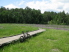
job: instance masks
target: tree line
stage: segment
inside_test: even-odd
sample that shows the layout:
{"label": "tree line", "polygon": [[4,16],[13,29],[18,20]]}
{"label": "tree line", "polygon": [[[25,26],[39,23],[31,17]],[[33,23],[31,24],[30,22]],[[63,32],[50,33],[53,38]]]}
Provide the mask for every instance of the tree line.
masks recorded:
{"label": "tree line", "polygon": [[0,7],[0,23],[21,23],[34,24],[58,24],[69,25],[69,13],[65,13],[65,11],[59,12],[58,13],[56,12],[51,11],[50,13],[50,11],[46,11],[43,13],[41,13],[41,10],[38,10],[32,9],[28,7],[24,8],[26,9],[21,8],[17,8],[13,9],[14,8],[10,9],[4,7]]}

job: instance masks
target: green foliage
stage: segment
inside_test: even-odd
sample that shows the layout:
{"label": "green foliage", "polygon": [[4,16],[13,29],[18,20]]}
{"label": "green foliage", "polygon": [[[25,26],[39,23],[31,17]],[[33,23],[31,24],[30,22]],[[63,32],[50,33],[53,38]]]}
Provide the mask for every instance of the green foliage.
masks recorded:
{"label": "green foliage", "polygon": [[6,9],[5,7],[1,7],[0,10],[0,23],[22,23],[35,24],[64,24],[69,25],[69,14],[67,14],[69,13],[65,14],[65,11],[60,12],[58,13],[51,11],[52,12],[46,11],[42,14],[40,10],[30,9],[32,8],[26,7],[25,9],[21,8],[9,9],[8,8]]}
{"label": "green foliage", "polygon": [[46,31],[42,33],[38,34],[37,35],[36,37],[32,37],[26,40],[26,41],[22,43],[16,42],[18,43],[11,44],[0,49],[1,52],[69,52],[69,31],[59,30],[50,29],[46,29]]}

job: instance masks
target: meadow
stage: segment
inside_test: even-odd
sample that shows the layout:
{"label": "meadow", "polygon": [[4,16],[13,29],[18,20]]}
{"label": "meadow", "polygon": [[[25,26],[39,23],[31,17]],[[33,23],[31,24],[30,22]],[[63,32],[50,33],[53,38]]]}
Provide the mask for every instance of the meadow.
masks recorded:
{"label": "meadow", "polygon": [[[4,46],[4,47],[0,48],[0,52],[69,52],[69,31],[65,31],[65,30],[47,29],[47,28],[43,28],[46,29],[46,31],[42,33],[39,34],[37,34],[37,36],[33,36],[33,37],[26,39],[26,41],[21,43],[19,41],[15,43],[9,44],[10,45]],[[26,31],[26,30],[33,31],[33,30],[37,30],[38,28],[37,27],[28,26],[28,25],[26,26],[25,24],[0,24],[0,37],[3,37],[4,36],[16,35],[16,34],[20,34],[21,33],[21,31]],[[3,28],[5,28],[3,29]],[[5,29],[5,30],[4,30]],[[5,32],[6,31],[6,32]],[[14,33],[13,33],[14,32]]]}
{"label": "meadow", "polygon": [[39,29],[36,27],[34,27],[22,24],[0,24],[0,37],[4,37],[11,36],[15,35],[22,34],[22,31],[26,32],[27,31],[31,31]]}

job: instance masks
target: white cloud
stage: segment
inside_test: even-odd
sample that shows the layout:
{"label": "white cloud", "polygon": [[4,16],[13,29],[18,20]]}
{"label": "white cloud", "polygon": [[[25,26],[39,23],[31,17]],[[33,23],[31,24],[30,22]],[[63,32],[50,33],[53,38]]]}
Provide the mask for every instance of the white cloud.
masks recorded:
{"label": "white cloud", "polygon": [[52,2],[59,2],[68,3],[69,1],[69,0],[49,0]]}
{"label": "white cloud", "polygon": [[[42,11],[43,13],[46,8],[48,4],[47,3],[49,2],[45,1],[46,2],[42,1],[31,1],[33,2],[29,2],[25,5],[27,6],[33,9],[33,8],[37,9],[41,9]],[[46,4],[47,4],[47,5],[46,6]]]}
{"label": "white cloud", "polygon": [[25,2],[23,1],[22,1],[18,4],[21,5]]}
{"label": "white cloud", "polygon": [[[33,9],[33,8],[36,9],[40,9],[42,13],[45,11],[52,11],[59,12],[64,10],[64,11],[69,13],[69,0],[48,0],[36,1],[35,0],[28,2],[21,0],[22,1],[18,2],[14,5],[15,4],[11,4],[4,6],[7,8],[15,8],[23,7],[23,9],[26,5],[27,6]],[[19,6],[20,7],[18,7],[18,6]]]}
{"label": "white cloud", "polygon": [[[49,1],[51,2],[47,1],[41,0],[43,1],[32,1],[27,3],[26,6],[29,6],[31,8],[40,9],[42,13],[45,11],[56,11],[54,12],[58,11],[59,12],[64,10],[65,12],[69,12],[69,8],[68,10],[69,6],[68,8],[69,3],[68,5],[69,1],[69,0],[51,0]],[[64,4],[64,2],[65,2],[65,3]]]}
{"label": "white cloud", "polygon": [[69,3],[66,3],[63,8],[63,10],[67,13],[68,12],[69,14]]}
{"label": "white cloud", "polygon": [[13,8],[19,8],[19,7],[12,4],[8,4],[10,5],[3,6],[10,9]]}

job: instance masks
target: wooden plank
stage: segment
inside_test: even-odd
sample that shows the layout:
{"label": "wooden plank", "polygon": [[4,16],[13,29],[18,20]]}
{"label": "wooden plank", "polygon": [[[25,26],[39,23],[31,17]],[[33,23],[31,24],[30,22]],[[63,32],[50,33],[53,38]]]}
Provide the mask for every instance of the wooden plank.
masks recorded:
{"label": "wooden plank", "polygon": [[[25,34],[22,34],[15,36],[3,38],[0,39],[0,46],[1,46],[6,43],[10,43],[15,40],[17,40],[22,36],[28,37],[27,36],[26,32]],[[27,33],[31,36],[32,36],[38,33],[45,31],[45,29],[40,29],[35,31],[29,32]]]}

